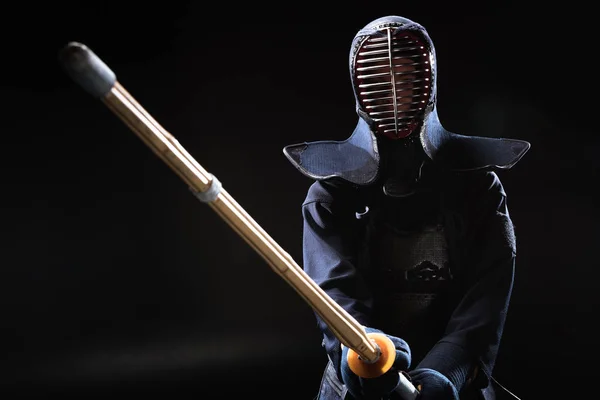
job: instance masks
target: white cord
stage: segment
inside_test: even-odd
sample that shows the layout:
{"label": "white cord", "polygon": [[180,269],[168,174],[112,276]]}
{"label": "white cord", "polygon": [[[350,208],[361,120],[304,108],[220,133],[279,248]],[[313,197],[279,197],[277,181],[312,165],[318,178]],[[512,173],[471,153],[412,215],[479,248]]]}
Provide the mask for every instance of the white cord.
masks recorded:
{"label": "white cord", "polygon": [[520,400],[522,400],[521,399],[505,387],[498,382],[493,376],[490,376],[491,379],[499,386],[504,390],[515,398],[515,399]]}

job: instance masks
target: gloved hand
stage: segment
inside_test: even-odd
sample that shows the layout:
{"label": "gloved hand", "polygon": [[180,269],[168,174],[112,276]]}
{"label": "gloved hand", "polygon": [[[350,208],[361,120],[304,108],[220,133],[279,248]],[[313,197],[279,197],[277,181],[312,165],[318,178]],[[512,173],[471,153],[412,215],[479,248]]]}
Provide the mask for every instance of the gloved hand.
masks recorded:
{"label": "gloved hand", "polygon": [[378,400],[392,392],[399,383],[399,371],[407,371],[411,362],[411,354],[409,345],[402,339],[386,334],[380,330],[366,327],[365,329],[368,334],[376,333],[385,335],[391,340],[395,348],[395,358],[391,368],[386,372],[381,375],[376,377],[366,378],[356,375],[350,368],[348,361],[349,350],[345,345],[342,350],[341,371],[342,379],[347,388],[349,393],[356,399],[365,400],[374,399]]}
{"label": "gloved hand", "polygon": [[432,369],[426,368],[419,368],[408,372],[408,373],[414,386],[421,391],[418,400],[459,400],[459,395],[457,390],[453,383],[441,373]]}

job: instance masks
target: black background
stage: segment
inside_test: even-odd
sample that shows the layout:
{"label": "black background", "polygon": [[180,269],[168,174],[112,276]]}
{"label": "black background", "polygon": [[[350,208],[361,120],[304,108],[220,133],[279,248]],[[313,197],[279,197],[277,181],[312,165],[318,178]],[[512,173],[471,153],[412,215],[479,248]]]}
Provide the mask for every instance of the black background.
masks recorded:
{"label": "black background", "polygon": [[421,22],[428,30],[437,48],[439,116],[447,129],[464,134],[517,138],[532,142],[531,150],[513,170],[501,172],[518,240],[517,276],[495,378],[522,399],[594,393],[584,382],[597,374],[594,330],[597,302],[597,156],[600,143],[596,121],[595,33],[590,10],[573,2],[556,9],[442,3],[345,2],[342,9],[324,10],[324,3],[210,4],[171,1],[137,6],[113,1],[56,6],[27,4],[5,10],[3,27],[2,136],[2,303],[1,380],[5,398],[67,396],[110,398],[123,394],[171,398],[240,397],[313,399],[325,361],[311,308],[207,206],[195,200],[184,183],[107,108],[69,80],[57,62],[57,51],[70,40],[85,43],[115,72],[120,83],[186,148],[296,261],[301,262],[301,203],[311,182],[296,171],[281,153],[284,145],[306,141],[348,138],[357,121],[347,65],[351,39],[367,21],[393,13]]}

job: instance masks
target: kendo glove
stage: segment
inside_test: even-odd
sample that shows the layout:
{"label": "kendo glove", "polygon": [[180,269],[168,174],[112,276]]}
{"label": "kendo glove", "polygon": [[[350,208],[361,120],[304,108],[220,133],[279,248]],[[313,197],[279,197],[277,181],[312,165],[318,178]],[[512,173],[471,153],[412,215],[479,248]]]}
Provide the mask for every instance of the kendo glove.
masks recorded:
{"label": "kendo glove", "polygon": [[409,375],[413,384],[420,392],[417,400],[459,400],[459,395],[455,386],[448,378],[438,371],[428,368],[419,368],[408,372]]}
{"label": "kendo glove", "polygon": [[342,358],[340,366],[342,379],[343,382],[354,399],[366,400],[375,399],[379,400],[383,397],[387,397],[398,385],[400,380],[399,371],[407,371],[410,366],[411,360],[411,353],[409,345],[402,339],[386,334],[380,330],[366,327],[365,330],[368,335],[383,335],[389,339],[393,344],[395,351],[393,364],[389,370],[385,371],[381,375],[373,377],[366,377],[358,376],[350,367],[348,360],[350,349],[344,345],[342,351]]}

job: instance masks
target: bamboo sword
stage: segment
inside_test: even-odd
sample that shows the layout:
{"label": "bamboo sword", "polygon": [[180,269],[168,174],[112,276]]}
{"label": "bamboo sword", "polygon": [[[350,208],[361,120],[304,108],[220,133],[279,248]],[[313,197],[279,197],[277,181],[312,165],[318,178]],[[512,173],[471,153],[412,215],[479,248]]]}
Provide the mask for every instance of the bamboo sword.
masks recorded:
{"label": "bamboo sword", "polygon": [[[100,100],[118,117],[161,159],[186,183],[198,199],[210,207],[267,262],[269,266],[301,296],[325,322],[341,343],[349,348],[349,366],[357,375],[367,378],[377,377],[391,369],[395,356],[395,349],[391,340],[382,334],[366,333],[364,327],[324,292],[303,270],[258,224],[223,187],[220,181],[205,169],[184,149],[182,145],[151,116],[118,81],[113,71],[85,45],[71,41],[60,51],[60,60],[67,73],[77,84],[94,97]],[[401,384],[397,390],[408,400],[416,398],[418,392],[404,374],[400,373]]]}

